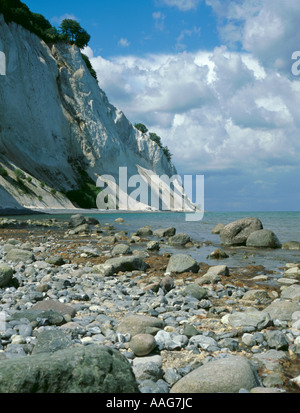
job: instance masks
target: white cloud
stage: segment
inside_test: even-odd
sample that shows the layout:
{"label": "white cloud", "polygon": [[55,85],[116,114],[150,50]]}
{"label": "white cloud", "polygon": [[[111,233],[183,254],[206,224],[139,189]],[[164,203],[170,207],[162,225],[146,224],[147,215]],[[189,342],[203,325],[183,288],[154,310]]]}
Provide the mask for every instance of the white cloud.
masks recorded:
{"label": "white cloud", "polygon": [[163,31],[165,26],[164,24],[166,16],[162,13],[158,11],[153,13],[152,16],[155,22],[155,26],[157,30]]}
{"label": "white cloud", "polygon": [[121,38],[118,43],[121,47],[129,47],[130,45],[130,41],[129,43],[128,39],[124,38]]}
{"label": "white cloud", "polygon": [[174,6],[178,8],[179,10],[183,11],[187,11],[192,9],[196,9],[202,0],[162,0],[163,2],[164,3],[169,6]]}
{"label": "white cloud", "polygon": [[207,5],[210,5],[219,18],[220,22],[219,32],[223,41],[228,45],[239,44],[247,51],[257,57],[264,66],[270,67],[287,73],[291,71],[291,57],[293,52],[300,49],[300,33],[298,28],[299,24],[300,10],[300,2],[297,0],[284,1],[280,0],[230,0],[205,0]]}
{"label": "white cloud", "polygon": [[201,28],[193,27],[193,29],[186,29],[182,31],[177,39],[176,49],[177,48],[179,50],[183,50],[187,48],[186,44],[183,43],[184,40],[186,36],[191,37],[192,35],[196,35],[199,36],[201,32]]}
{"label": "white cloud", "polygon": [[56,24],[60,25],[64,19],[69,19],[77,21],[81,21],[73,14],[69,14],[67,13],[61,16],[53,16],[55,17],[51,18],[51,22],[52,24]]}
{"label": "white cloud", "polygon": [[105,91],[113,104],[122,109],[132,123],[139,122],[145,123],[151,131],[158,133],[174,155],[174,161],[180,172],[193,173],[203,170],[220,170],[228,168],[238,168],[250,171],[254,169],[258,170],[276,164],[288,165],[296,162],[300,147],[297,131],[300,107],[299,87],[293,81],[282,76],[278,77],[275,71],[265,71],[253,56],[239,53],[231,53],[225,48],[216,48],[213,52],[183,53],[171,55],[151,55],[141,58],[135,56],[123,57],[116,57],[110,61],[97,57],[92,58],[92,63],[98,74],[100,85]]}
{"label": "white cloud", "polygon": [[[93,56],[91,49],[87,50],[99,79],[100,86],[107,94],[110,101],[122,110],[132,123],[143,122],[151,132],[156,132],[170,149],[179,173],[208,173],[208,187],[213,185],[214,191],[221,191],[220,182],[232,197],[232,205],[242,205],[242,198],[248,190],[249,202],[267,195],[272,203],[286,207],[279,197],[294,199],[294,206],[299,192],[296,182],[300,172],[299,162],[300,144],[299,138],[300,118],[300,77],[292,76],[286,51],[290,46],[288,33],[293,33],[300,4],[291,0],[280,4],[277,0],[268,3],[264,0],[244,0],[241,7],[241,1],[206,0],[226,23],[223,33],[228,41],[227,46],[220,46],[211,51],[185,52],[158,55],[115,57],[109,60]],[[244,45],[244,51],[230,50],[229,45],[238,39]],[[271,184],[258,186],[257,182],[268,182]],[[270,23],[269,27],[264,27],[264,20]],[[294,35],[300,45],[299,33]],[[291,42],[295,47],[295,39],[291,37]],[[239,188],[235,193],[231,188]],[[215,203],[218,195],[213,195]],[[280,60],[284,64],[279,67]]]}

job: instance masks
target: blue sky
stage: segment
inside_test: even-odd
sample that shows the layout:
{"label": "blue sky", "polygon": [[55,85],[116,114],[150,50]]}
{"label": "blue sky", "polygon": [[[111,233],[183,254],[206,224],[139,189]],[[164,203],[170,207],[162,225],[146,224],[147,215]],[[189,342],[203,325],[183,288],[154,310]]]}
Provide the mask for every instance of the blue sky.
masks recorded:
{"label": "blue sky", "polygon": [[[106,58],[120,54],[136,54],[177,52],[184,47],[190,51],[202,48],[212,48],[218,44],[218,33],[216,27],[216,17],[211,8],[202,3],[199,8],[193,7],[183,11],[175,6],[170,7],[164,1],[156,0],[88,0],[84,2],[74,0],[54,1],[29,0],[25,2],[32,11],[42,13],[53,25],[58,26],[62,18],[70,16],[78,20],[81,24],[91,35],[90,45],[95,53],[99,53]],[[125,42],[120,42],[121,38]]]}
{"label": "blue sky", "polygon": [[188,0],[119,0],[53,1],[25,0],[31,11],[43,14],[52,24],[58,25],[62,18],[75,18],[92,35],[91,42],[85,50],[97,72],[100,86],[106,93],[111,103],[121,109],[132,123],[144,123],[151,132],[156,132],[170,149],[179,174],[205,175],[205,206],[206,210],[227,211],[299,210],[300,200],[300,77],[292,73],[292,53],[300,49],[300,34],[299,30],[300,0]]}

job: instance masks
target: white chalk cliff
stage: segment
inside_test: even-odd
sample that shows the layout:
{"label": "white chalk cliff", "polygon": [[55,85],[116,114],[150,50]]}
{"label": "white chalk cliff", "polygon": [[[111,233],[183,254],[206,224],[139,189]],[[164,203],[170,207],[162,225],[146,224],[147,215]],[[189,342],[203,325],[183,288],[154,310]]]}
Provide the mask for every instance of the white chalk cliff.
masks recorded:
{"label": "white chalk cliff", "polygon": [[[15,208],[19,207],[38,208],[73,208],[71,202],[62,194],[50,195],[49,188],[66,192],[76,188],[78,184],[78,169],[83,168],[94,181],[104,174],[118,177],[119,167],[128,167],[128,177],[143,171],[142,175],[154,173],[160,176],[165,174],[171,177],[177,173],[174,165],[168,161],[161,148],[134,127],[121,111],[110,104],[106,96],[88,70],[77,47],[61,43],[50,46],[34,34],[14,23],[6,24],[2,15],[0,15],[0,49],[6,56],[6,76],[0,76],[0,165],[8,171],[8,177],[0,176],[0,208]],[[31,190],[25,193],[12,186],[14,168],[20,169],[33,180],[27,184]],[[137,202],[136,209],[147,209],[148,206]],[[192,204],[186,199],[186,210],[193,210]],[[36,184],[43,180],[47,185],[43,189]]]}

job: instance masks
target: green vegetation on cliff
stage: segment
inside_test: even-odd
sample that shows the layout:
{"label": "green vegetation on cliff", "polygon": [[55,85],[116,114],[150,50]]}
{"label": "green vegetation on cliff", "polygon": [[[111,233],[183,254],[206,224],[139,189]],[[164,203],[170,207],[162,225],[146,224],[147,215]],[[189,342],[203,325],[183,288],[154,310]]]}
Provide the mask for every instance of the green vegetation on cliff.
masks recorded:
{"label": "green vegetation on cliff", "polygon": [[[150,132],[149,133],[149,138],[154,142],[163,150],[164,154],[169,162],[171,162],[172,156],[172,155],[168,147],[162,145],[161,137],[159,137],[156,133]],[[137,129],[143,133],[145,134],[148,133],[148,129],[144,124],[140,123],[137,123],[134,125],[136,129]]]}
{"label": "green vegetation on cliff", "polygon": [[19,0],[0,0],[0,11],[4,16],[6,23],[14,22],[20,25],[31,32],[35,34],[41,38],[48,43],[53,42],[57,42],[63,40],[63,36],[58,32],[56,28],[51,25],[49,21],[40,14],[35,13],[31,12],[27,5]]}
{"label": "green vegetation on cliff", "polygon": [[81,208],[88,209],[97,208],[96,199],[97,201],[97,196],[102,190],[102,188],[97,187],[94,182],[89,176],[86,171],[79,167],[78,169],[79,179],[78,183],[80,188],[75,190],[70,191],[65,194],[70,201],[74,204]]}
{"label": "green vegetation on cliff", "polygon": [[[63,42],[71,44],[74,44],[80,48],[86,47],[90,40],[90,35],[82,28],[78,22],[70,19],[63,20],[59,29],[51,25],[51,24],[43,15],[31,12],[27,5],[19,0],[0,0],[0,13],[3,14],[6,23],[14,22],[20,25],[29,31],[35,34],[47,43],[54,43]],[[88,57],[82,54],[83,59],[86,64],[88,69],[93,77],[97,80],[97,76],[95,70],[93,69]]]}

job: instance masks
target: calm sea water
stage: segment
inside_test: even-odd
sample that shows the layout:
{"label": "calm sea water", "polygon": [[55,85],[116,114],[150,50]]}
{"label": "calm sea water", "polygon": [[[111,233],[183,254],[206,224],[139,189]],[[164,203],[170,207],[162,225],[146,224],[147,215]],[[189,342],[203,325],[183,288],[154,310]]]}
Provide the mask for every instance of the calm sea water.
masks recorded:
{"label": "calm sea water", "polygon": [[[185,213],[164,212],[158,213],[106,213],[89,213],[84,215],[96,217],[102,225],[106,223],[112,224],[118,230],[125,230],[129,234],[144,226],[149,226],[153,229],[171,227],[176,227],[177,233],[182,232],[187,233],[192,239],[201,243],[201,248],[191,248],[187,251],[200,262],[208,262],[207,256],[218,247],[226,251],[230,256],[228,259],[215,261],[209,260],[210,265],[224,264],[234,267],[249,265],[262,265],[267,269],[278,271],[278,275],[283,272],[279,269],[288,262],[300,262],[300,251],[291,251],[279,249],[273,250],[248,249],[243,247],[235,248],[225,248],[221,246],[219,236],[211,233],[212,229],[219,223],[227,224],[236,220],[246,217],[256,217],[261,220],[265,229],[272,230],[277,236],[282,243],[289,241],[300,241],[300,212],[211,212],[205,213],[203,220],[196,222],[187,222]],[[22,219],[44,219],[55,218],[59,220],[68,220],[71,215],[45,215],[23,216]],[[125,223],[116,223],[115,219],[119,217],[124,218]],[[169,246],[163,246],[162,251],[173,251]],[[21,219],[21,216],[14,218]]]}

